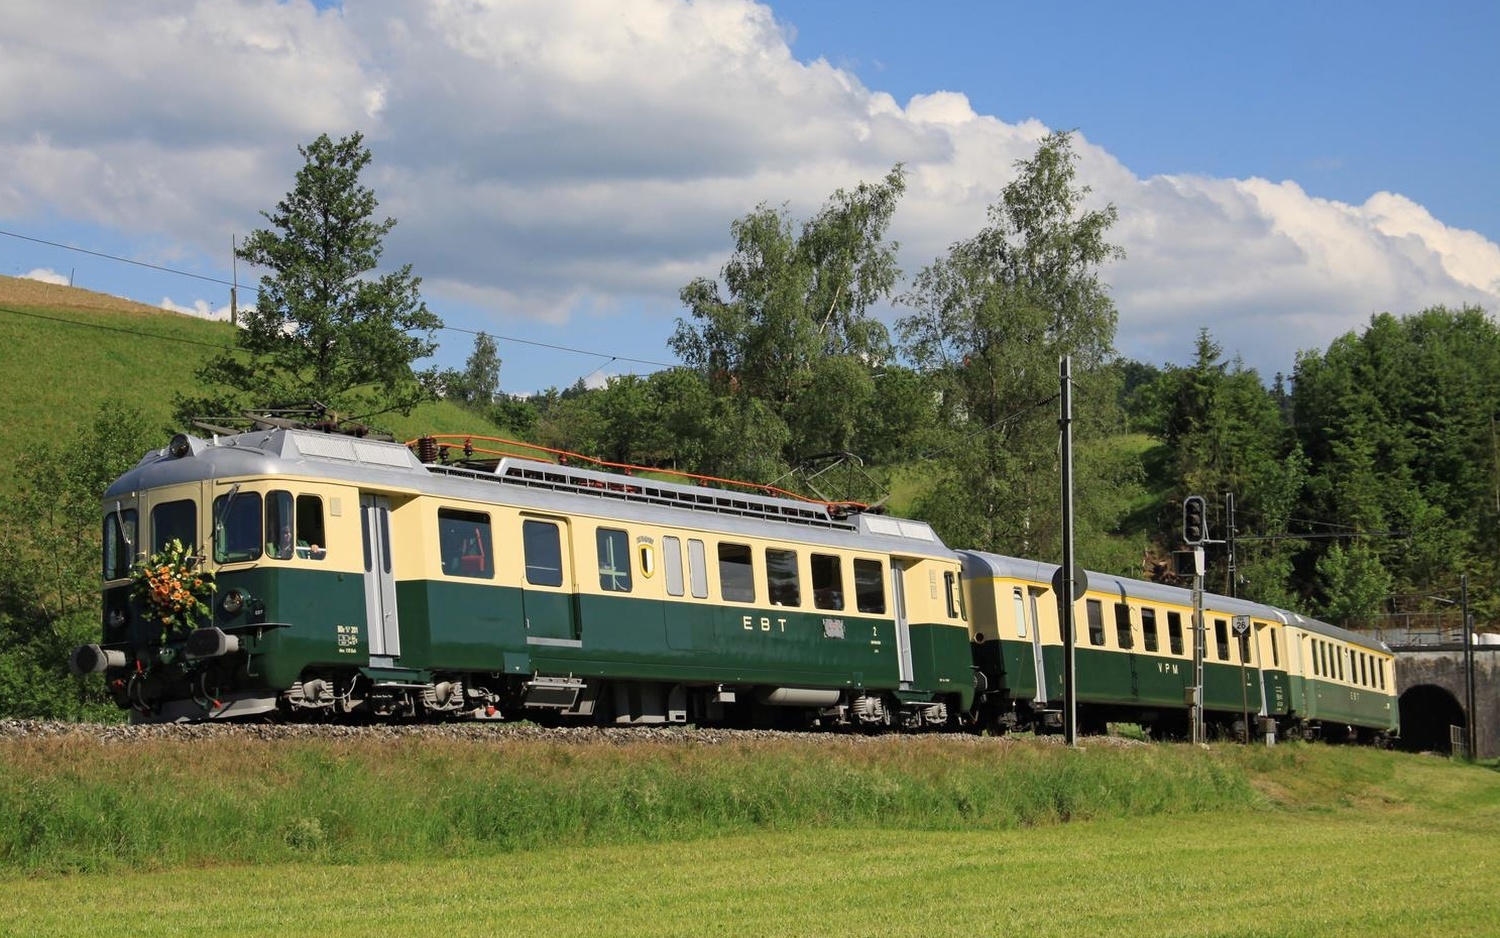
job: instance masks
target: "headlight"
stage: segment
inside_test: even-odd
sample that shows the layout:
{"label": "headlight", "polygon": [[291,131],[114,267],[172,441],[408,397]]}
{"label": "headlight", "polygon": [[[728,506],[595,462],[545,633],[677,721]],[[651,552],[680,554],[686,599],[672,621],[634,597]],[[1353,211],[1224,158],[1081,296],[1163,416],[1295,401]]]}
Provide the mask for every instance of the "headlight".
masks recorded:
{"label": "headlight", "polygon": [[224,597],[221,603],[221,608],[226,614],[231,616],[238,615],[244,607],[246,598],[244,593],[237,589],[229,591]]}

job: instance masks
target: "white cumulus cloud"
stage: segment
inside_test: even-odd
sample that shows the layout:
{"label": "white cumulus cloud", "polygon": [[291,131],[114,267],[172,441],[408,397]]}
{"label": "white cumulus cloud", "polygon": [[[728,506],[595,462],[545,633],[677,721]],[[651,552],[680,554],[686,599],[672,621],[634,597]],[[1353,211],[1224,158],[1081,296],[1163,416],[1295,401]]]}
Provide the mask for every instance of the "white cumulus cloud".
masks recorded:
{"label": "white cumulus cloud", "polygon": [[[160,308],[169,311],[211,320],[222,321],[229,321],[231,317],[231,311],[229,305],[217,306],[203,299],[194,300],[190,305],[185,305],[175,302],[169,297],[164,297],[159,304]],[[245,312],[242,308],[241,315]]]}
{"label": "white cumulus cloud", "polygon": [[44,268],[36,268],[22,275],[20,279],[30,279],[50,284],[61,285],[70,285],[68,277],[50,269]]}
{"label": "white cumulus cloud", "polygon": [[[892,227],[908,275],[984,225],[986,208],[1049,128],[979,114],[961,90],[934,88],[903,103],[825,61],[797,60],[771,8],[745,0],[489,0],[362,0],[324,11],[303,0],[165,0],[143,5],[94,0],[13,0],[0,22],[0,219],[63,218],[222,259],[229,234],[261,226],[302,163],[295,149],[322,133],[363,132],[375,158],[365,178],[398,225],[387,240],[386,259],[414,265],[430,303],[481,309],[493,331],[520,317],[555,323],[586,320],[591,339],[615,329],[668,336],[684,283],[718,271],[729,249],[729,223],[763,201],[804,218],[836,189],[878,179],[900,161],[911,175]],[[1077,139],[1081,180],[1120,211],[1114,236],[1129,256],[1105,272],[1120,310],[1120,351],[1151,362],[1184,361],[1200,326],[1263,372],[1290,369],[1295,353],[1362,325],[1372,313],[1472,302],[1500,309],[1500,247],[1475,232],[1452,229],[1409,198],[1382,191],[1357,206],[1313,197],[1294,181],[1139,175],[1088,139],[1085,127]],[[203,301],[173,309],[218,317],[223,311]]]}

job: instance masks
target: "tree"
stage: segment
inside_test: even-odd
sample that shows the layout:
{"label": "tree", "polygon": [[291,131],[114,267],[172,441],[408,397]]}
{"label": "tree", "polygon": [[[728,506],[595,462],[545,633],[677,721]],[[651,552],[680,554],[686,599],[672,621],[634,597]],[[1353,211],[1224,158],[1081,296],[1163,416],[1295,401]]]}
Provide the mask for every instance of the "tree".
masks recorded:
{"label": "tree", "polygon": [[1320,615],[1330,622],[1352,628],[1358,627],[1366,619],[1382,611],[1385,603],[1392,593],[1393,579],[1368,547],[1360,542],[1347,547],[1335,543],[1319,558],[1316,564],[1323,595],[1318,605]]}
{"label": "tree", "polygon": [[[1168,366],[1139,390],[1135,420],[1158,441],[1161,482],[1167,493],[1159,506],[1156,527],[1170,550],[1178,542],[1177,525],[1182,497],[1191,494],[1205,495],[1216,505],[1222,492],[1235,495],[1236,528],[1243,534],[1280,535],[1289,532],[1308,475],[1308,462],[1285,419],[1279,397],[1263,385],[1257,372],[1236,359],[1225,361],[1222,348],[1204,328],[1198,333],[1193,364],[1187,367]],[[1237,548],[1237,579],[1232,592],[1272,604],[1293,605],[1292,560],[1304,541],[1275,539]],[[1226,563],[1209,574],[1228,593],[1229,584],[1216,578],[1228,575]],[[1215,537],[1225,537],[1222,518]],[[1216,567],[1221,555],[1214,553]]]}
{"label": "tree", "polygon": [[[848,443],[856,415],[874,394],[871,373],[891,356],[889,331],[867,312],[873,304],[889,296],[897,280],[896,244],[884,240],[890,218],[905,187],[905,172],[898,164],[879,184],[862,183],[851,192],[839,189],[815,216],[797,228],[786,211],[762,206],[730,225],[736,248],[722,271],[723,291],[718,281],[699,277],[683,288],[680,295],[691,317],[679,320],[670,344],[687,365],[702,374],[717,394],[738,399],[733,420],[784,438],[784,460]],[[761,425],[767,417],[789,425],[784,434]],[[839,394],[809,394],[810,390],[839,388]]]}
{"label": "tree", "polygon": [[[899,302],[916,310],[897,324],[909,358],[932,377],[941,396],[941,419],[946,436],[931,459],[934,481],[915,508],[951,542],[1024,555],[1050,554],[1058,548],[1058,473],[1055,399],[1060,356],[1071,355],[1077,385],[1074,432],[1081,445],[1122,427],[1118,406],[1118,371],[1109,368],[1117,313],[1098,274],[1103,265],[1124,255],[1104,238],[1117,215],[1113,206],[1085,211],[1082,207],[1088,188],[1075,185],[1075,156],[1068,132],[1047,135],[1031,159],[1016,162],[1017,175],[989,210],[989,225],[923,270]],[[1087,504],[1090,492],[1121,493],[1130,485],[1128,461],[1100,458],[1089,465],[1110,477],[1086,479],[1076,474],[1081,513],[1104,523],[1102,506]]]}
{"label": "tree", "polygon": [[17,461],[14,491],[0,500],[0,552],[7,560],[0,568],[0,714],[47,718],[106,718],[115,712],[97,675],[79,679],[68,675],[66,663],[71,647],[99,639],[100,495],[111,482],[136,462],[155,433],[140,412],[112,407],[99,410],[87,435],[68,449],[43,443],[22,454]]}
{"label": "tree", "polygon": [[[1448,588],[1464,573],[1474,582],[1495,582],[1500,544],[1500,447],[1496,419],[1500,412],[1500,326],[1479,307],[1449,310],[1439,305],[1409,316],[1375,315],[1365,330],[1335,339],[1324,353],[1298,356],[1291,399],[1296,432],[1315,469],[1301,510],[1309,517],[1355,534],[1401,533],[1369,540],[1369,558],[1361,558],[1361,580],[1377,565],[1390,572],[1395,592],[1420,594]],[[1322,562],[1325,546],[1303,566],[1338,569],[1342,560]],[[1484,590],[1475,601],[1481,607],[1498,603],[1492,591]]]}
{"label": "tree", "polygon": [[447,369],[441,375],[439,380],[446,398],[460,404],[485,408],[496,402],[499,391],[499,375],[501,363],[495,341],[482,330],[476,337],[474,349],[468,359],[464,370]]}
{"label": "tree", "polygon": [[375,220],[375,193],[360,184],[360,174],[372,159],[358,132],[334,142],[326,134],[299,150],[306,163],[297,173],[294,187],[271,213],[261,212],[272,227],[253,231],[238,250],[237,257],[266,269],[254,309],[247,310],[235,352],[214,357],[199,372],[200,381],[218,391],[211,397],[177,401],[178,418],[314,401],[340,416],[362,419],[394,411],[405,413],[430,396],[434,372],[416,373],[412,363],[435,351],[431,333],[443,324],[422,302],[410,265],[374,276],[383,250],[382,240],[395,225],[395,219]]}

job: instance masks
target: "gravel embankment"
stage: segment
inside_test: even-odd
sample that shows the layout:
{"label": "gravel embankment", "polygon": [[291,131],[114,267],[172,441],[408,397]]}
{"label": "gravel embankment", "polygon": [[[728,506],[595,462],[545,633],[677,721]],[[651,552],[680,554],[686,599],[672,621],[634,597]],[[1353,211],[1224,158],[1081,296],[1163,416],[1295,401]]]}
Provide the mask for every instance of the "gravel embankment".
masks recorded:
{"label": "gravel embankment", "polygon": [[[867,744],[915,737],[899,734],[870,735],[854,732],[797,732],[688,727],[613,727],[579,726],[545,727],[530,723],[377,724],[358,725],[330,724],[210,723],[141,725],[73,723],[52,721],[0,720],[0,740],[74,737],[109,742],[130,742],[152,740],[196,740],[249,739],[273,741],[317,739],[340,740],[423,739],[483,742],[525,740],[585,744],[608,743],[623,745],[646,743],[672,743],[708,745],[794,739],[839,744]],[[955,744],[993,743],[998,740],[965,733],[922,734],[921,738],[940,738]]]}

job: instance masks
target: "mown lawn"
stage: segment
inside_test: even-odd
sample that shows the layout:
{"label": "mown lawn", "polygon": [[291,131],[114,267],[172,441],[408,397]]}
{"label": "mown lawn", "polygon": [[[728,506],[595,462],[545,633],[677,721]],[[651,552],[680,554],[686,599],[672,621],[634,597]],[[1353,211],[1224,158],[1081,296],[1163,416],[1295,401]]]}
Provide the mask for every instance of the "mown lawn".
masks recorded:
{"label": "mown lawn", "polygon": [[1500,900],[1495,893],[1500,819],[1493,807],[1464,819],[1432,810],[1228,813],[1089,822],[1026,830],[978,833],[820,830],[628,847],[539,850],[467,861],[415,856],[410,862],[363,865],[290,864],[252,867],[200,867],[163,873],[35,878],[6,884],[0,935],[483,935],[598,934],[624,936],[706,935],[1073,936],[1490,936],[1500,934]]}
{"label": "mown lawn", "polygon": [[[684,823],[666,837],[639,830],[569,834],[550,844],[487,850],[466,839],[441,846],[429,835],[403,836],[416,816],[394,817],[379,847],[361,835],[321,845],[307,860],[235,860],[242,847],[227,841],[218,857],[194,851],[186,862],[104,867],[88,874],[0,868],[0,935],[651,935],[1111,936],[1492,936],[1500,933],[1500,776],[1493,768],[1461,765],[1430,757],[1301,746],[1256,749],[1085,751],[1067,759],[1028,746],[1004,753],[962,748],[952,753],[960,765],[990,754],[997,770],[1058,781],[1052,766],[1091,764],[1089,790],[1140,784],[1143,758],[1174,769],[1198,757],[1247,782],[1231,803],[1197,810],[1096,814],[964,827],[893,800],[890,817],[851,815],[840,823],[785,823],[722,834]],[[706,773],[709,755],[676,750],[616,759],[589,745],[564,758],[557,747],[504,748],[559,781],[558,768],[598,782],[628,764],[633,773],[679,764],[687,777]],[[801,753],[812,761],[859,762],[842,780],[857,786],[866,775],[921,777],[945,751],[924,743],[908,751],[877,748],[830,756],[825,746]],[[381,778],[421,786],[424,778],[462,785],[450,762],[434,773],[421,749],[394,747],[411,770]],[[722,753],[730,764],[788,772],[787,746]],[[254,768],[293,799],[306,777]],[[64,780],[34,765],[19,773],[37,782]],[[781,796],[796,798],[809,779],[789,780]],[[404,790],[391,805],[423,800],[422,790]],[[68,745],[72,756],[98,755],[90,746]],[[339,758],[358,762],[363,750],[335,750]],[[605,823],[603,814],[580,814],[589,825]],[[231,790],[246,780],[229,775],[222,780]]]}

